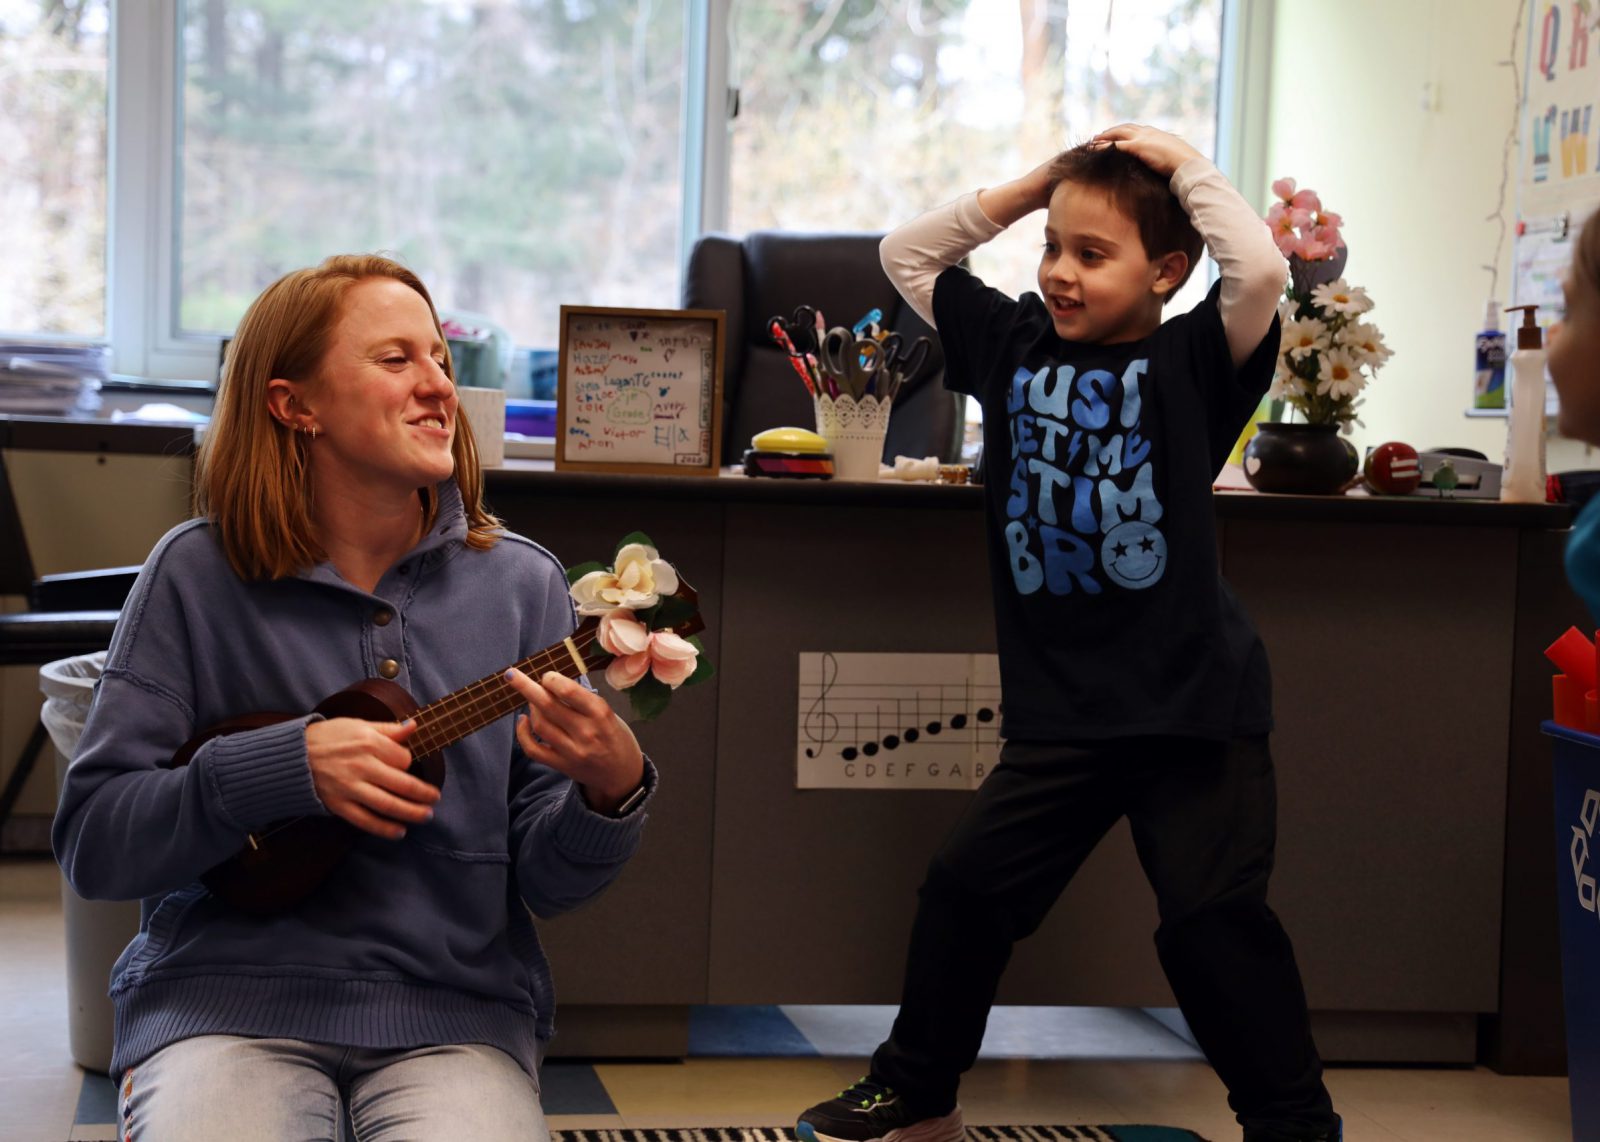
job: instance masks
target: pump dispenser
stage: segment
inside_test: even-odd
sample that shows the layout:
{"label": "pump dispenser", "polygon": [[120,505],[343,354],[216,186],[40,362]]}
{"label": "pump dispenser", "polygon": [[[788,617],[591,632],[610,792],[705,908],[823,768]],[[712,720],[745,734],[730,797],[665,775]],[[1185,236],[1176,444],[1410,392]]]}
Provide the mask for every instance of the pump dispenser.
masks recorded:
{"label": "pump dispenser", "polygon": [[1512,372],[1511,399],[1505,464],[1502,481],[1501,500],[1511,502],[1544,502],[1546,498],[1545,447],[1545,356],[1542,331],[1537,322],[1537,305],[1509,307],[1508,312],[1522,311],[1524,317],[1517,331],[1517,347],[1510,357]]}

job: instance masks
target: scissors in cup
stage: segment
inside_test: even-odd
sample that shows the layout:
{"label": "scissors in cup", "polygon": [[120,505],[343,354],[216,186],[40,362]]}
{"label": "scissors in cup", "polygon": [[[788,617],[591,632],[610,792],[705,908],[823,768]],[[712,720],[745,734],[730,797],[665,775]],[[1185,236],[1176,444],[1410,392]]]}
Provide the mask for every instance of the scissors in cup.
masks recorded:
{"label": "scissors in cup", "polygon": [[775,316],[769,320],[768,330],[771,337],[785,352],[793,367],[800,376],[808,392],[813,396],[819,395],[818,377],[814,377],[807,358],[797,350],[781,318]]}
{"label": "scissors in cup", "polygon": [[796,307],[792,318],[788,324],[788,332],[795,346],[803,353],[819,353],[825,330],[823,319],[819,311],[813,306],[803,304]]}
{"label": "scissors in cup", "polygon": [[874,339],[854,336],[849,329],[840,326],[829,330],[822,340],[820,357],[824,369],[838,379],[841,387],[855,399],[860,400],[871,390],[880,397],[884,395],[876,386],[880,383],[887,383],[887,374],[882,374],[888,356],[881,344]]}
{"label": "scissors in cup", "polygon": [[902,349],[902,340],[899,334],[891,333],[882,342],[887,352],[888,358],[884,366],[889,378],[888,395],[892,397],[897,394],[904,381],[920,372],[927,360],[932,344],[926,336],[918,336],[907,351]]}

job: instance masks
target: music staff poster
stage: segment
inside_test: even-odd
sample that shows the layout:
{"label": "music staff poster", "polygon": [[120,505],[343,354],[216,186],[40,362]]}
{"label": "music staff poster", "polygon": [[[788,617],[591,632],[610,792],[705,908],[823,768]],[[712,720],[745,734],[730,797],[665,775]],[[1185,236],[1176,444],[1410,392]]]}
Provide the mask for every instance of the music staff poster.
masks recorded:
{"label": "music staff poster", "polygon": [[804,652],[799,655],[797,762],[797,789],[975,789],[997,762],[1000,744],[1000,684],[998,658],[995,654],[925,654]]}

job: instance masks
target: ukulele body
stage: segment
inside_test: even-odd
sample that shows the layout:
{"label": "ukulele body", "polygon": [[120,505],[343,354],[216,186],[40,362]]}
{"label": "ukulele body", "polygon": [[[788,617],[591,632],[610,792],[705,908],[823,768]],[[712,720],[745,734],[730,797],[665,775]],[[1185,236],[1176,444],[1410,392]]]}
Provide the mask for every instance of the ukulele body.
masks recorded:
{"label": "ukulele body", "polygon": [[[268,915],[288,910],[301,902],[323,882],[355,843],[359,831],[344,819],[331,815],[317,815],[278,821],[256,832],[238,853],[206,872],[200,879],[215,896],[239,910],[256,915]],[[366,679],[331,695],[313,710],[325,718],[350,717],[383,722],[404,721],[420,708],[406,690],[390,680]],[[173,768],[187,764],[201,745],[215,737],[299,718],[299,714],[268,712],[240,716],[215,725],[193,738],[173,757]],[[440,788],[446,773],[441,753],[415,758],[408,772]]]}

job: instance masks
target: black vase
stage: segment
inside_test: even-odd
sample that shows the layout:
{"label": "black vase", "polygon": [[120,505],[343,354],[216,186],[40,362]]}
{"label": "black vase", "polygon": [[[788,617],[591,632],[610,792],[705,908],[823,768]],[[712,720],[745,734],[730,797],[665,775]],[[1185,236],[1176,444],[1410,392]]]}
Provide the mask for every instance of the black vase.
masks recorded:
{"label": "black vase", "polygon": [[1262,422],[1243,452],[1245,477],[1256,490],[1267,493],[1304,494],[1330,494],[1339,492],[1352,477],[1351,454],[1338,434],[1337,425]]}

